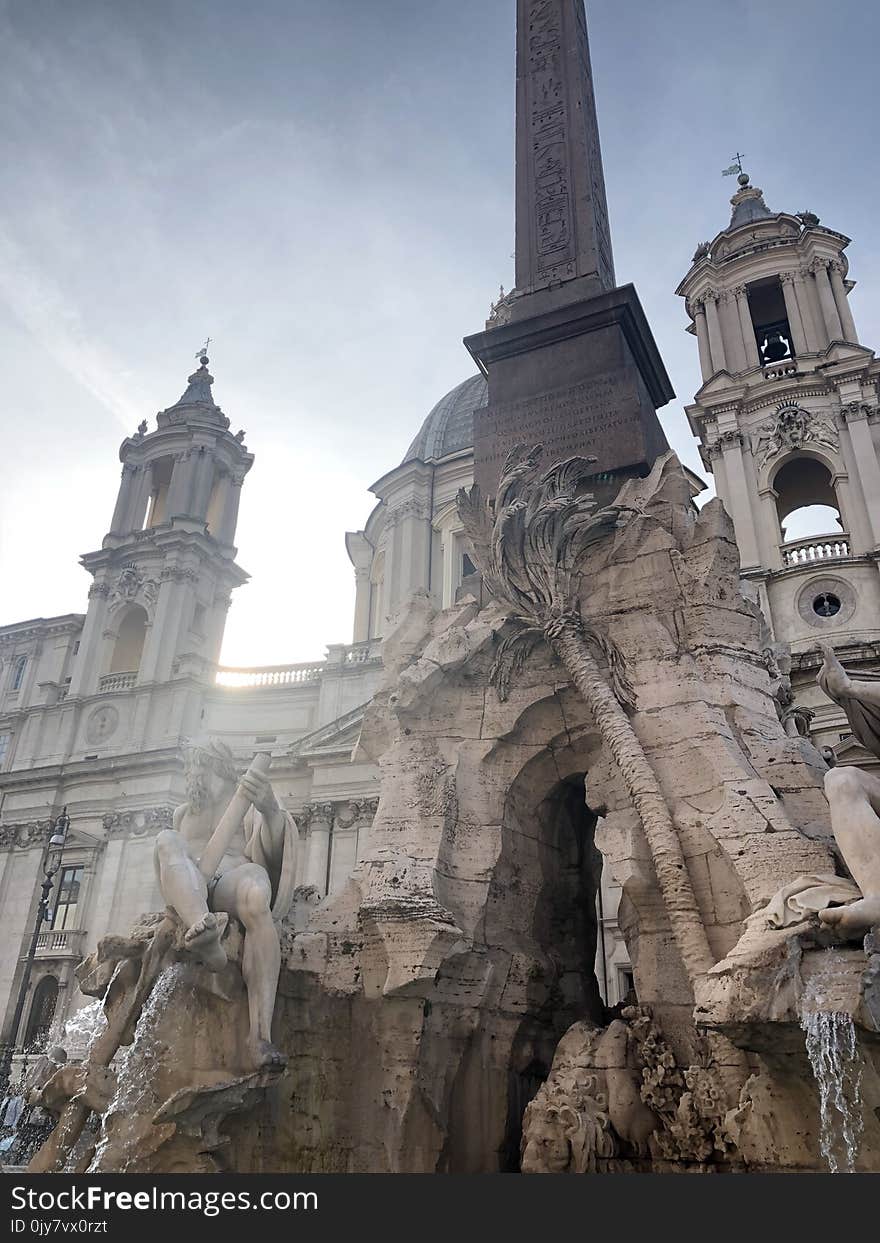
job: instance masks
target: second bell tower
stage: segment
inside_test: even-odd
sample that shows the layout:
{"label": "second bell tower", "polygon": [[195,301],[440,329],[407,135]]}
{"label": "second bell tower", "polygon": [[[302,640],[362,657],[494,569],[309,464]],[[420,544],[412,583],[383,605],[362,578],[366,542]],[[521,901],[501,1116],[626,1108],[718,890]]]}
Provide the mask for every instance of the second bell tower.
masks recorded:
{"label": "second bell tower", "polygon": [[180,676],[209,679],[218,658],[231,591],[248,578],[235,562],[234,541],[242,483],[254,459],[244,446],[244,433],[230,434],[229,421],[214,401],[207,356],[203,353],[181,399],[157,415],[157,429],[149,433],[146,422],[121,445],[122,478],[110,526],[100,551],[86,554],[81,563],[94,576],[71,696],[166,682]]}

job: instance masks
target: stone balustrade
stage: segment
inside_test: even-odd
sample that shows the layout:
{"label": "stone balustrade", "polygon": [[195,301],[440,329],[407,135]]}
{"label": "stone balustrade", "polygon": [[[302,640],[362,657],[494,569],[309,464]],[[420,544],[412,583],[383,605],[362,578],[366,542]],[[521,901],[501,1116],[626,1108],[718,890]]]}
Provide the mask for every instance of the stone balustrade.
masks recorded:
{"label": "stone balustrade", "polygon": [[780,546],[785,567],[791,567],[823,561],[850,557],[850,546],[848,534],[840,533],[835,535],[815,536],[785,543]]}
{"label": "stone balustrade", "polygon": [[117,691],[121,691],[130,689],[135,685],[137,677],[137,670],[106,674],[99,679],[99,692]]}
{"label": "stone balustrade", "polygon": [[268,688],[315,681],[319,678],[324,664],[301,663],[281,666],[247,667],[219,667],[215,679],[217,684],[229,688]]}
{"label": "stone balustrade", "polygon": [[86,931],[78,929],[49,929],[38,934],[36,953],[36,958],[82,958],[82,945]]}
{"label": "stone balustrade", "polygon": [[328,650],[328,657],[325,661],[272,666],[244,667],[218,666],[215,679],[218,685],[231,689],[248,688],[271,688],[318,681],[325,672],[342,667],[359,666],[380,659],[381,640],[376,639],[349,645],[335,645]]}

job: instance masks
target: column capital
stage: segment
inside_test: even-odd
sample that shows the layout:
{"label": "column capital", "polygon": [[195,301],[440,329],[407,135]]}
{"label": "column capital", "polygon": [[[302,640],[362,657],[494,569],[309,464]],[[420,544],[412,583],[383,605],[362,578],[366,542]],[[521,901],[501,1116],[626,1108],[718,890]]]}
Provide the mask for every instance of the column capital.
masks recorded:
{"label": "column capital", "polygon": [[847,423],[852,423],[857,421],[866,420],[874,411],[872,407],[866,402],[860,401],[852,401],[841,405],[841,413]]}
{"label": "column capital", "polygon": [[827,272],[831,262],[828,258],[817,256],[812,259],[809,265],[809,271],[815,274],[822,272]]}
{"label": "column capital", "polygon": [[793,271],[787,271],[780,273],[780,280],[783,285],[793,285],[802,275],[802,273]]}

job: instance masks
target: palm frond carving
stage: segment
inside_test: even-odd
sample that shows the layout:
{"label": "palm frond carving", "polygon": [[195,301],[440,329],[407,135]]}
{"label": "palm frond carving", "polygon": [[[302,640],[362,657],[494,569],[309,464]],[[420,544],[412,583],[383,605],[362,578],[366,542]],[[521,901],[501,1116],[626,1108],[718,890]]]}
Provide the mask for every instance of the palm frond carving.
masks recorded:
{"label": "palm frond carving", "polygon": [[[608,634],[601,634],[582,617],[580,607],[589,554],[635,511],[613,505],[598,507],[585,489],[595,459],[573,458],[540,472],[541,446],[513,448],[504,463],[495,504],[484,499],[477,485],[458,493],[458,511],[488,592],[510,608],[510,630],[501,641],[490,676],[502,700],[534,647],[543,639],[563,662],[574,686],[583,697],[616,764],[642,823],[677,947],[691,981],[705,974],[714,962],[678,836],[656,776],[626,713],[635,707],[635,691],[628,678],[624,657]],[[664,472],[677,469],[673,459],[660,462],[644,485],[649,491]],[[604,672],[593,653],[602,653]]]}
{"label": "palm frond carving", "polygon": [[517,628],[503,640],[490,676],[502,700],[507,698],[512,673],[518,672],[539,641],[547,636],[548,627],[576,628],[585,641],[596,647],[607,664],[612,688],[621,705],[635,707],[634,691],[627,677],[623,657],[611,639],[585,624],[580,614],[579,597],[583,566],[588,553],[617,525],[620,511],[614,506],[598,508],[584,486],[596,459],[572,458],[539,474],[542,445],[531,447],[515,446],[504,463],[495,507],[485,502],[478,485],[458,493],[458,511],[489,593],[512,607],[511,624]]}

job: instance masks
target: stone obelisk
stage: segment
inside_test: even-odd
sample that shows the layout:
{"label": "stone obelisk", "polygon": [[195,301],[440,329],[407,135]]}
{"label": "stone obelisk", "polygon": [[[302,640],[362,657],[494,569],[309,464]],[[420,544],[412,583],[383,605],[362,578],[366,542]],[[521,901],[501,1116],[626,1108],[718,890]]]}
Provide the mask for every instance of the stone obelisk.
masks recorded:
{"label": "stone obelisk", "polygon": [[616,287],[583,0],[517,0],[516,197],[516,287],[482,332],[465,339],[465,345],[488,378],[489,405],[475,414],[475,478],[487,494],[493,494],[506,453],[517,443],[544,443],[546,464],[576,455],[596,456],[597,493],[610,494],[627,475],[643,474],[668,446],[655,411],[675,396],[633,285]]}

